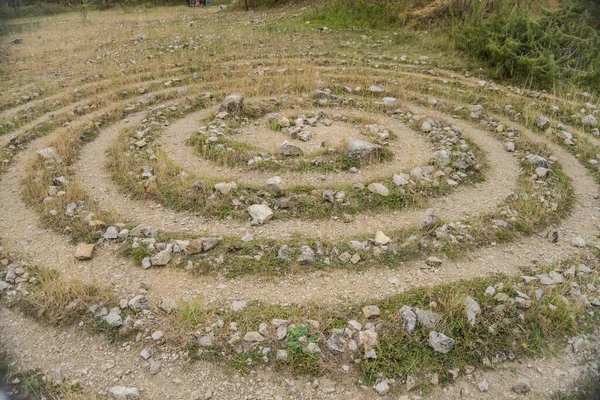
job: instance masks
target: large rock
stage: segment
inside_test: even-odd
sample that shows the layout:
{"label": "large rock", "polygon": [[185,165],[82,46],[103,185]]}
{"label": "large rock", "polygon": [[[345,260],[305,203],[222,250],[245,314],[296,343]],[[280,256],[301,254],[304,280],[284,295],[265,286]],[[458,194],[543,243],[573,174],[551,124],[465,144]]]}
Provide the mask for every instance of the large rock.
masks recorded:
{"label": "large rock", "polygon": [[383,148],[379,145],[366,141],[354,138],[349,138],[347,141],[346,156],[351,159],[369,159],[378,157],[382,154]]}
{"label": "large rock", "polygon": [[240,93],[235,93],[225,97],[220,107],[220,112],[226,112],[232,116],[239,116],[243,111],[243,105],[244,95]]}
{"label": "large rock", "polygon": [[429,346],[433,348],[437,352],[444,354],[446,354],[451,351],[455,343],[455,341],[444,334],[433,331],[431,331],[429,335]]}
{"label": "large rock", "polygon": [[254,224],[263,224],[271,219],[273,215],[273,211],[267,205],[261,204],[255,204],[248,207],[247,210],[253,221],[251,222]]}
{"label": "large rock", "polygon": [[303,150],[299,147],[294,145],[287,141],[284,141],[279,147],[279,151],[282,155],[290,157],[294,157],[303,155],[304,154]]}
{"label": "large rock", "polygon": [[88,260],[92,259],[93,255],[94,248],[94,244],[81,243],[76,247],[75,254],[75,258],[79,260]]}

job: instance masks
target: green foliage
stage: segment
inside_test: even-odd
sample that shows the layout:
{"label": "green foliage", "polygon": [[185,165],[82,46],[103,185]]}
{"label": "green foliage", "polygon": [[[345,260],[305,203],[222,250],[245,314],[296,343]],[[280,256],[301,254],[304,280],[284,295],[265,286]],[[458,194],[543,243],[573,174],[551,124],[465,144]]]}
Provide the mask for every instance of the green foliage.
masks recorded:
{"label": "green foliage", "polygon": [[326,2],[317,8],[313,16],[316,23],[333,27],[356,28],[356,27],[371,28],[380,28],[398,24],[404,21],[406,17],[405,8],[405,2],[384,2],[376,0],[335,0]]}
{"label": "green foliage", "polygon": [[586,3],[569,1],[557,10],[537,9],[528,1],[502,1],[496,3],[490,11],[489,2],[477,3],[471,11],[455,19],[452,28],[452,35],[458,48],[488,63],[495,71],[496,76],[500,78],[515,78],[536,86],[549,87],[564,79],[571,79],[600,90],[600,51],[600,38],[593,18]]}

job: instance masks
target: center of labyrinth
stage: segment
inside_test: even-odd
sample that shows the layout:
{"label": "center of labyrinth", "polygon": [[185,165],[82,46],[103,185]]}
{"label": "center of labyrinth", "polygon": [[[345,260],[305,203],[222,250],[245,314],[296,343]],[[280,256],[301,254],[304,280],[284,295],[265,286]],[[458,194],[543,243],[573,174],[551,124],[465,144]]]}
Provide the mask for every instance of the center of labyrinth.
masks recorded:
{"label": "center of labyrinth", "polygon": [[[540,355],[587,328],[597,329],[598,283],[597,222],[598,140],[589,123],[573,123],[579,104],[559,113],[554,96],[538,96],[533,106],[526,93],[431,68],[423,59],[392,69],[346,65],[338,71],[319,64],[309,71],[322,79],[312,86],[303,80],[307,71],[298,60],[284,58],[261,70],[282,87],[265,85],[253,73],[227,81],[221,71],[202,71],[178,64],[160,74],[125,78],[115,96],[108,83],[89,81],[80,92],[63,96],[57,87],[28,98],[41,108],[18,106],[14,112],[29,119],[3,128],[15,136],[3,137],[0,191],[0,336],[12,346],[20,346],[19,337],[37,351],[21,364],[65,365],[62,384],[78,382],[95,392],[125,400],[147,392],[149,398],[162,398],[163,387],[174,387],[172,398],[193,398],[201,390],[207,398],[266,398],[272,386],[294,398],[358,398],[394,393],[424,396],[436,386],[455,383],[460,376],[478,377],[502,363]],[[62,349],[47,355],[38,336],[51,329]],[[280,384],[282,375],[309,378],[312,385]],[[325,375],[335,388],[327,393],[314,378]],[[265,374],[251,383],[243,376],[261,369]],[[487,380],[477,384],[477,393],[489,391]],[[96,97],[87,101],[85,93],[94,87]],[[515,392],[532,390],[525,382]],[[214,384],[231,378],[232,386]],[[248,68],[241,62],[226,69]],[[171,43],[172,51],[188,49]],[[4,102],[0,114],[11,110]],[[541,114],[552,109],[553,119]]]}

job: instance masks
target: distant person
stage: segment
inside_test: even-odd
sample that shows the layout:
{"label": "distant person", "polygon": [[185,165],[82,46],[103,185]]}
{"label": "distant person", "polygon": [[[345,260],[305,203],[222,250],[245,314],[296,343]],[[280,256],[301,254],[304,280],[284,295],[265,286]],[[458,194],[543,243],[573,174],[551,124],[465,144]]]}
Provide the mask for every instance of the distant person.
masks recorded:
{"label": "distant person", "polygon": [[186,0],[186,5],[189,7],[191,7],[190,0]]}

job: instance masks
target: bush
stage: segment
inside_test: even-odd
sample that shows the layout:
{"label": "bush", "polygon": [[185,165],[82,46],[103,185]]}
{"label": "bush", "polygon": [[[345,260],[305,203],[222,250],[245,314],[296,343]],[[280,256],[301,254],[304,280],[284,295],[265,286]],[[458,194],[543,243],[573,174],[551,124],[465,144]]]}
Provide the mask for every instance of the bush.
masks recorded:
{"label": "bush", "polygon": [[493,68],[498,78],[512,78],[525,81],[532,85],[546,87],[554,85],[561,80],[568,79],[587,85],[596,90],[600,89],[600,36],[596,27],[598,22],[584,2],[575,3],[569,2],[556,10],[534,9],[529,1],[497,1],[490,11],[489,2],[483,2],[475,6],[471,12],[456,16],[452,28],[452,34],[457,48],[466,52],[486,62]]}

